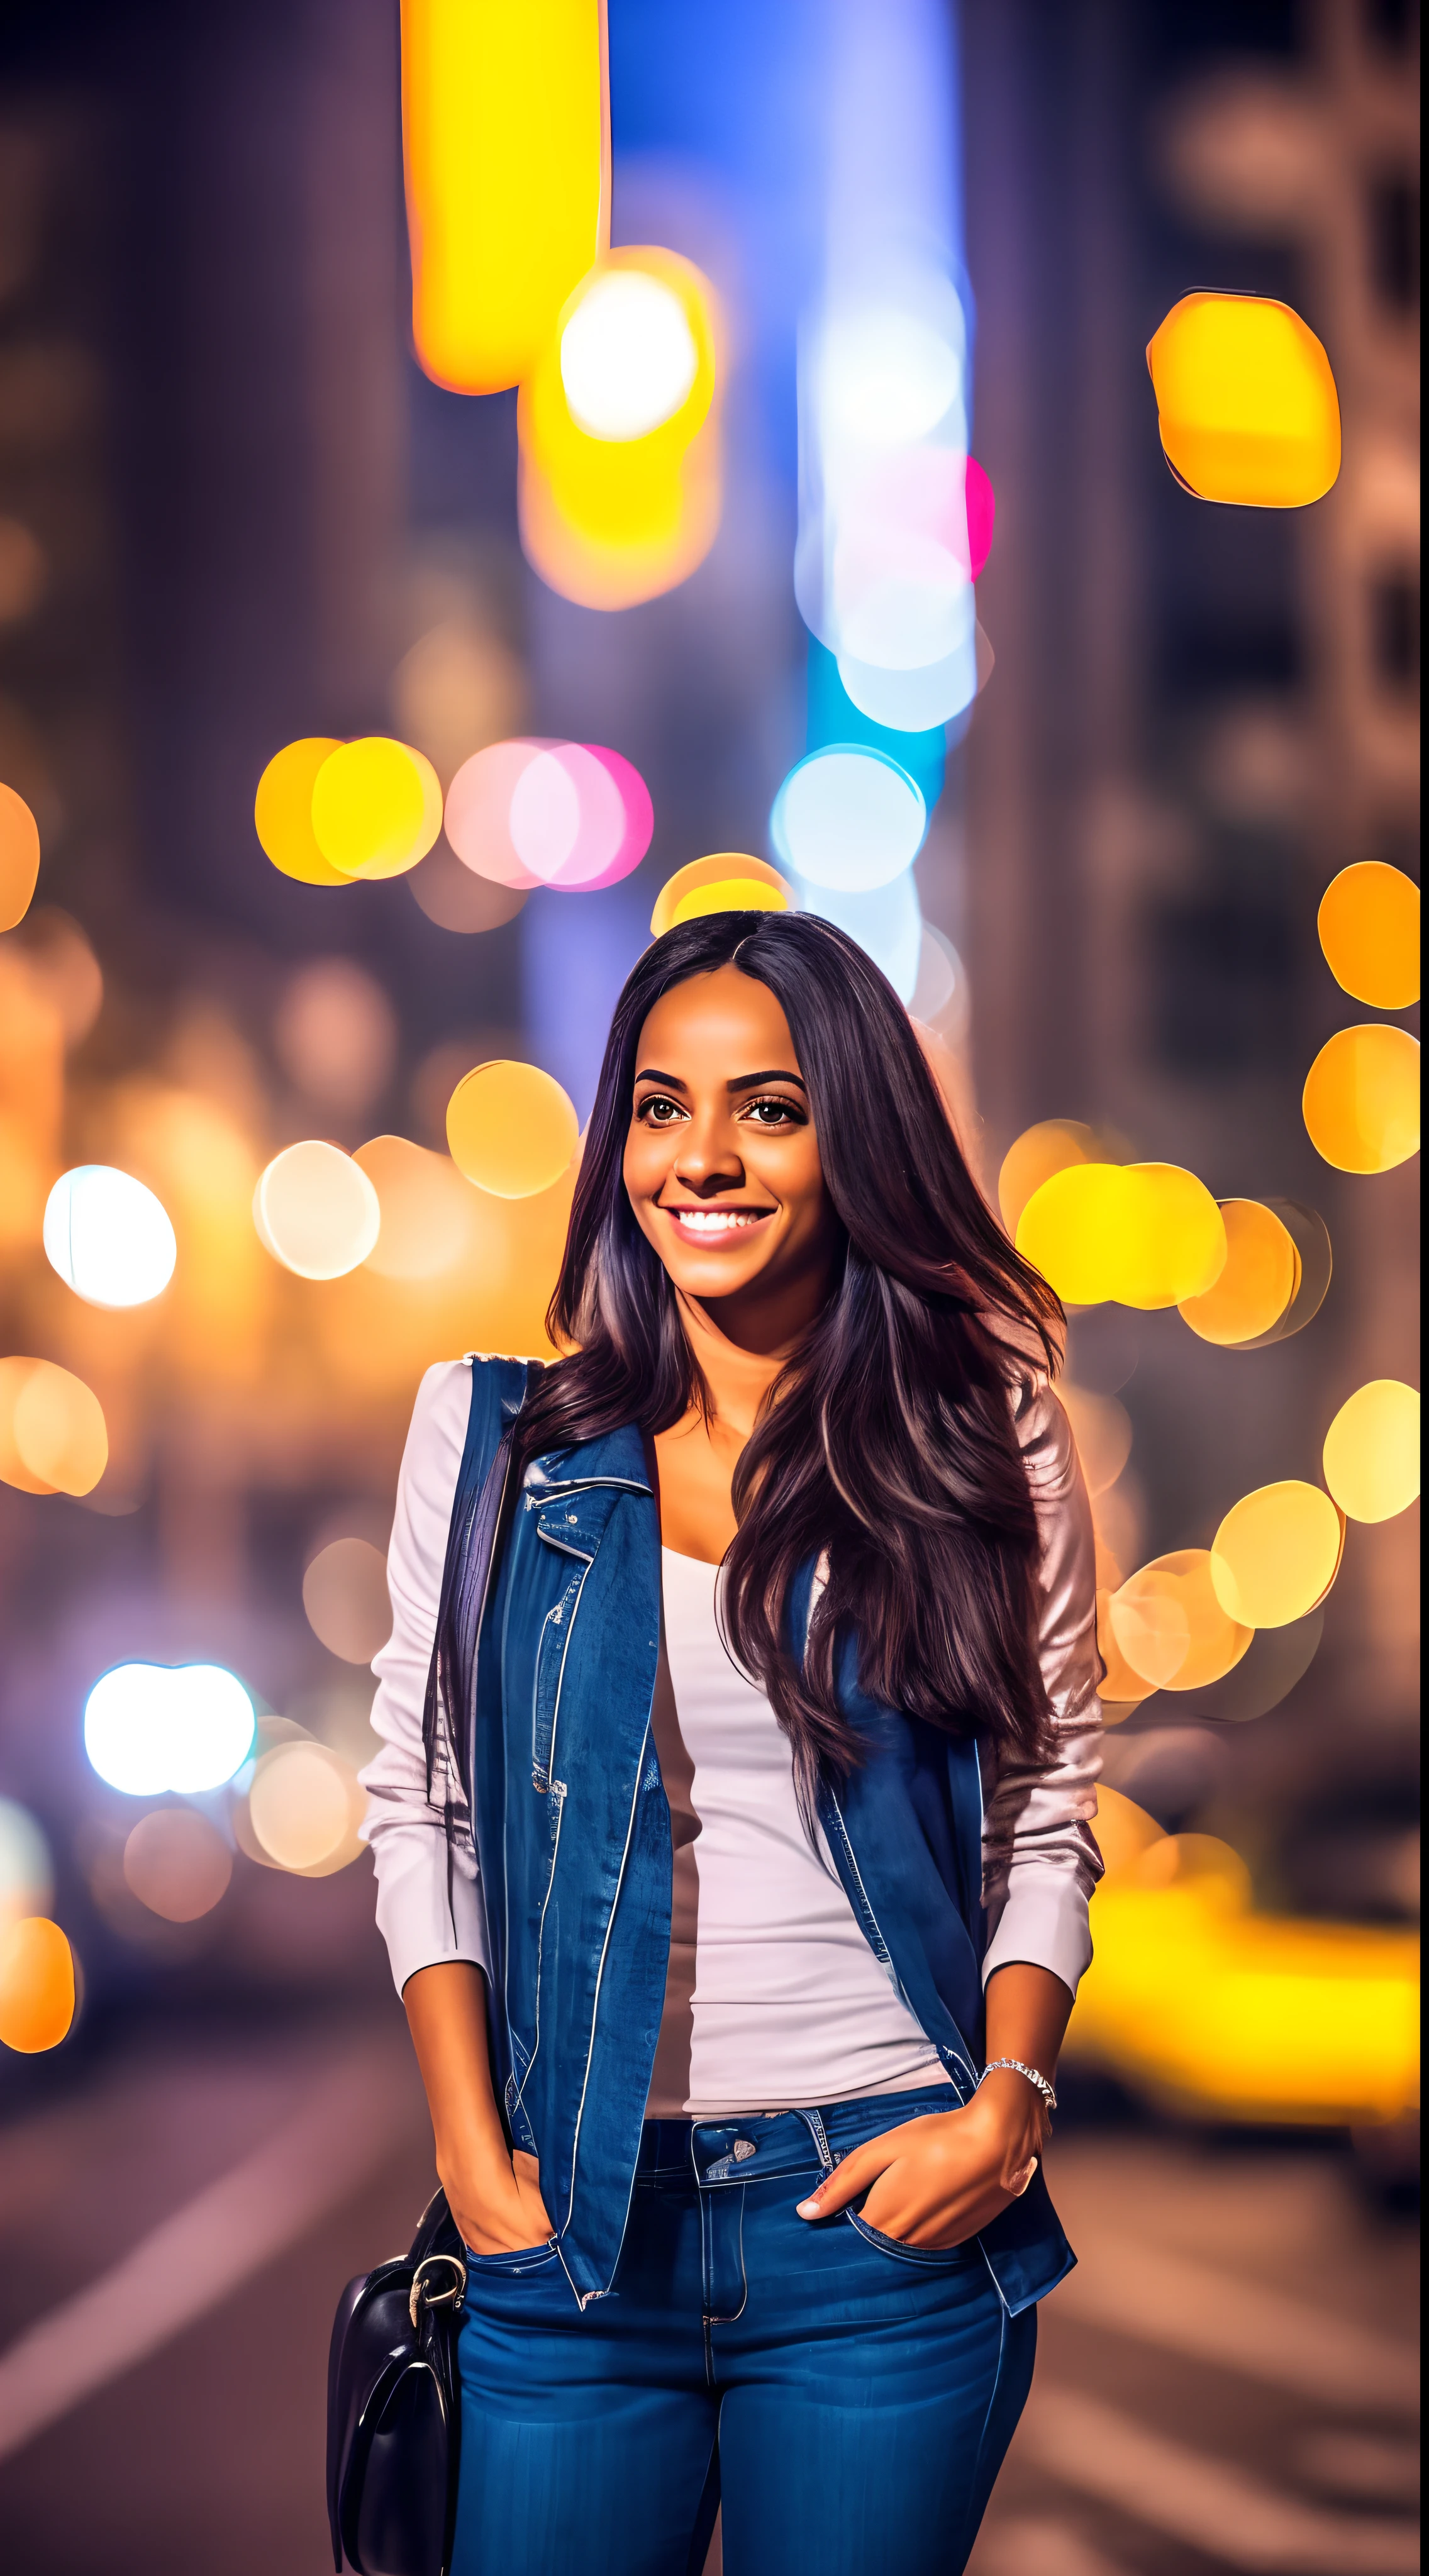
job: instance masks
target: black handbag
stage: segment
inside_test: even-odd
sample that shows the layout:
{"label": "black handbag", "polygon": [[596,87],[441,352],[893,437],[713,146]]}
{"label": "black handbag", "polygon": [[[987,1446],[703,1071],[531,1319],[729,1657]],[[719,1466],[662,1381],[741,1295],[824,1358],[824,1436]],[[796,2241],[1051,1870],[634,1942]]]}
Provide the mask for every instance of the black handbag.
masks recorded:
{"label": "black handbag", "polygon": [[422,2215],[409,2252],[349,2281],[337,2308],[330,2351],[328,2382],[327,2499],[335,2569],[359,2576],[445,2576],[450,2562],[456,2501],[460,2418],[455,2346],[466,2279],[466,2256],[443,2191],[438,2191]]}
{"label": "black handbag", "polygon": [[[409,2252],[349,2281],[337,2307],[328,2362],[327,2501],[335,2570],[358,2576],[447,2576],[453,2543],[459,2468],[460,2409],[456,2346],[466,2282],[466,2254],[443,2191],[438,2191],[423,2213]],[[540,1364],[507,1361],[511,1381],[503,1390],[504,1433],[483,1477],[477,1460],[464,1454],[453,1511],[424,1716],[429,1796],[442,1724],[440,1681],[470,1677],[506,1503],[513,1426]],[[469,1793],[469,1748],[448,1743],[464,1790]],[[449,1769],[445,1819],[449,1851],[455,1827]]]}

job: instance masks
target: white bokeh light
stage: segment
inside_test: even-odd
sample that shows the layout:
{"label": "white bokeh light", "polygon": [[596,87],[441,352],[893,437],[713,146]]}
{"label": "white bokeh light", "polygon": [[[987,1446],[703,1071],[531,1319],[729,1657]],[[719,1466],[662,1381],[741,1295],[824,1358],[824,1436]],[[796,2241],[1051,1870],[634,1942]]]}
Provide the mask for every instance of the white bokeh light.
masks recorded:
{"label": "white bokeh light", "polygon": [[86,1753],[94,1770],[110,1785],[131,1796],[154,1796],[168,1791],[189,1796],[220,1787],[239,1771],[253,1744],[256,1722],[252,1701],[240,1682],[224,1668],[205,1664],[171,1667],[131,1662],[113,1668],[94,1685],[86,1704],[83,1724]]}
{"label": "white bokeh light", "polygon": [[909,868],[927,831],[927,806],[918,785],[898,764],[873,748],[832,746],[809,755],[792,770],[778,793],[771,817],[771,837],[780,860],[808,883],[843,893],[870,893],[891,883]]}
{"label": "white bokeh light", "polygon": [[644,437],[674,415],[688,396],[698,371],[698,351],[680,298],[668,286],[636,270],[615,270],[596,278],[561,335],[560,372],[570,411],[579,426],[598,439],[621,441]]}
{"label": "white bokeh light", "polygon": [[68,1171],[52,1186],[43,1220],[43,1248],[57,1274],[87,1303],[110,1308],[125,1308],[151,1301],[167,1287],[177,1260],[177,1244],[172,1224],[159,1198],[135,1177],[110,1166],[84,1165]]}
{"label": "white bokeh light", "polygon": [[827,425],[837,433],[869,446],[909,446],[927,437],[962,397],[962,348],[952,346],[947,325],[940,331],[932,321],[905,311],[885,308],[851,316],[829,328],[822,351],[821,390]]}

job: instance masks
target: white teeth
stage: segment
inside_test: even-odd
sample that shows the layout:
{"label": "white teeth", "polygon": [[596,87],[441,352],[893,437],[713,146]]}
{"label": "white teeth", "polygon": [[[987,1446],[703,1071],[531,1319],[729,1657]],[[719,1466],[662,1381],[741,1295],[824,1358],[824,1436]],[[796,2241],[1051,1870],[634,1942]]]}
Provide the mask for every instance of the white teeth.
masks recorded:
{"label": "white teeth", "polygon": [[678,1209],[670,1211],[686,1229],[712,1235],[745,1229],[760,1220],[756,1212],[745,1211]]}

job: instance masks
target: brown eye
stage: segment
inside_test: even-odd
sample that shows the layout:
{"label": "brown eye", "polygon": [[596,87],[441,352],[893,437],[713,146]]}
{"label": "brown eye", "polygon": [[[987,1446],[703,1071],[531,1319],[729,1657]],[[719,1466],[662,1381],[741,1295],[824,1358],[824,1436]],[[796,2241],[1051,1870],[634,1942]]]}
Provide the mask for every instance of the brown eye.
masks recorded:
{"label": "brown eye", "polygon": [[683,1115],[680,1105],[667,1096],[651,1095],[638,1104],[636,1112],[637,1119],[652,1126],[663,1127],[676,1123]]}
{"label": "brown eye", "polygon": [[772,1096],[748,1104],[745,1114],[751,1121],[769,1129],[785,1126],[797,1126],[806,1123],[797,1105],[790,1101]]}

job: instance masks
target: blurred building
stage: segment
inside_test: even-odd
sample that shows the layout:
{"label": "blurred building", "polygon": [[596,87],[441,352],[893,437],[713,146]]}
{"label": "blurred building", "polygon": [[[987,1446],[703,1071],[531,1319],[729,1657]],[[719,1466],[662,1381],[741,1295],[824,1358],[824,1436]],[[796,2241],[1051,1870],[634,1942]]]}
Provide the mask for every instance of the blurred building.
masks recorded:
{"label": "blurred building", "polygon": [[[1302,1077],[1329,1031],[1365,1016],[1328,974],[1314,931],[1322,888],[1351,860],[1384,857],[1418,875],[1418,11],[1354,0],[1230,9],[1094,0],[1075,10],[965,0],[968,252],[979,308],[976,447],[999,492],[998,538],[979,596],[998,664],[963,751],[967,849],[964,902],[986,1171],[1031,1120],[1060,1114],[1109,1124],[1137,1151],[1190,1164],[1219,1193],[1286,1194],[1319,1208],[1335,1242],[1335,1283],[1317,1322],[1279,1349],[1243,1358],[1202,1347],[1171,1318],[1090,1317],[1072,1329],[1072,1374],[1119,1394],[1135,1426],[1130,1466],[1101,1507],[1127,1561],[1208,1540],[1230,1498],[1276,1476],[1317,1476],[1323,1431],[1346,1392],[1373,1375],[1417,1379],[1417,1163],[1368,1181],[1332,1172],[1310,1148],[1299,1112]],[[1246,1736],[1197,1728],[1196,1708],[1162,1693],[1111,1750],[1150,1797],[1157,1770],[1144,1734],[1162,1736],[1167,1813],[1234,1812],[1265,1889],[1322,1910],[1395,1910],[1414,1899],[1411,1768],[1417,1626],[1417,1513],[1352,1535],[1316,1665],[1285,1707]],[[1332,355],[1344,414],[1344,471],[1324,502],[1286,514],[1207,507],[1176,486],[1162,459],[1143,348],[1170,305],[1196,285],[1282,296],[1308,319]]]}

